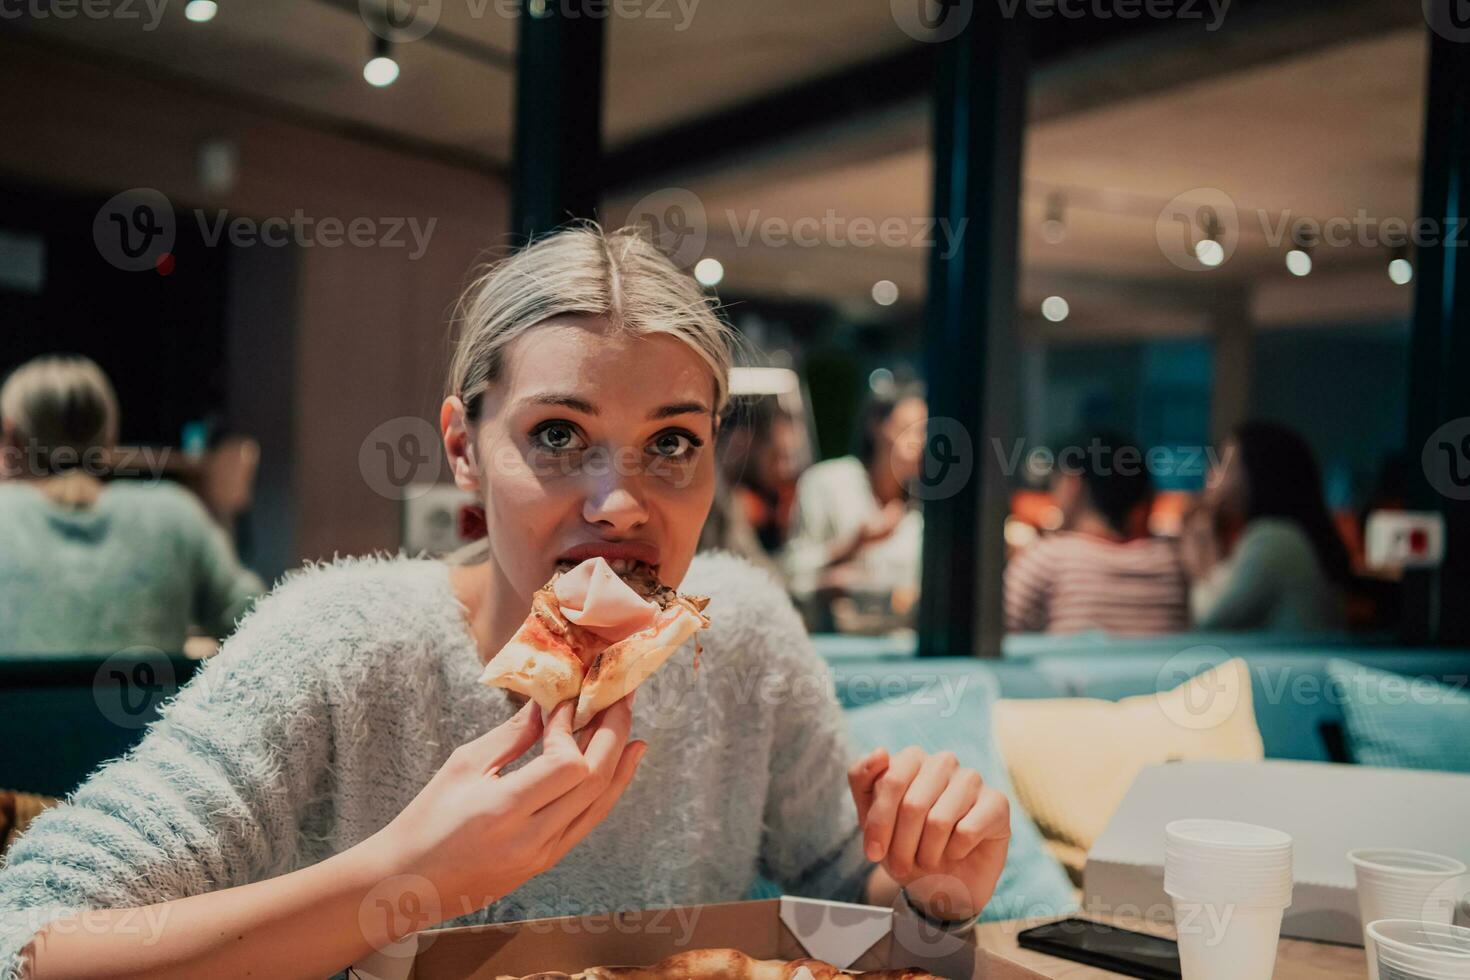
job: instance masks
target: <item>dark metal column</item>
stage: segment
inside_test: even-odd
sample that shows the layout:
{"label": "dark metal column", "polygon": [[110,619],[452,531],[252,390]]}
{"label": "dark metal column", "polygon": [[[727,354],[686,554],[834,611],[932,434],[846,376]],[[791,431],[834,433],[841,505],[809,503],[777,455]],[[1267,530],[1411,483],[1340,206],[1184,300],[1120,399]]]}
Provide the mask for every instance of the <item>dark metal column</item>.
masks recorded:
{"label": "dark metal column", "polygon": [[[981,540],[1001,530],[994,519],[996,483],[987,429],[987,392],[998,371],[1016,370],[1016,365],[995,364],[996,338],[1013,339],[1016,310],[1019,193],[1025,117],[1026,35],[1024,15],[1005,18],[1002,3],[942,3],[948,17],[970,16],[965,28],[937,51],[934,128],[934,217],[952,232],[949,248],[934,247],[930,257],[924,360],[931,419],[925,462],[927,483],[934,476],[941,492],[926,494],[922,589],[918,622],[920,655],[996,653],[996,642],[984,643],[985,633],[997,638],[996,623],[982,624],[982,609],[989,604],[991,617],[998,613],[999,564],[981,557],[1002,554],[998,540]],[[944,486],[944,469],[959,451],[970,453],[970,475],[956,486]],[[955,445],[956,432],[968,437],[968,447]]]}
{"label": "dark metal column", "polygon": [[604,30],[606,16],[598,16],[592,7],[536,0],[522,0],[519,16],[512,199],[512,231],[519,246],[575,218],[594,218],[600,192]]}
{"label": "dark metal column", "polygon": [[1406,640],[1460,645],[1470,641],[1470,502],[1462,498],[1470,494],[1455,482],[1470,464],[1470,378],[1470,245],[1463,226],[1470,204],[1470,20],[1456,16],[1459,0],[1429,0],[1425,7],[1430,25],[1430,57],[1421,189],[1420,217],[1433,220],[1438,228],[1433,241],[1420,244],[1415,262],[1416,294],[1410,361],[1408,424],[1409,485],[1415,508],[1442,511],[1447,525],[1446,562],[1437,572],[1414,572],[1406,579]]}

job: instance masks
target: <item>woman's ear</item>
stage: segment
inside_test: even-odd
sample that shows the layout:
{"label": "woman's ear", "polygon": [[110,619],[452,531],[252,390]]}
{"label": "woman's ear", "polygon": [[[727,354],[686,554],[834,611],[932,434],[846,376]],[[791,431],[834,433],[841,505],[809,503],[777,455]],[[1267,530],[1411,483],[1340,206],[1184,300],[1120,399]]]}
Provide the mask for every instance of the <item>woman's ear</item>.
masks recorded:
{"label": "woman's ear", "polygon": [[455,484],[460,489],[478,494],[481,488],[481,474],[476,454],[472,429],[464,402],[457,396],[448,396],[441,405],[441,430],[445,452]]}

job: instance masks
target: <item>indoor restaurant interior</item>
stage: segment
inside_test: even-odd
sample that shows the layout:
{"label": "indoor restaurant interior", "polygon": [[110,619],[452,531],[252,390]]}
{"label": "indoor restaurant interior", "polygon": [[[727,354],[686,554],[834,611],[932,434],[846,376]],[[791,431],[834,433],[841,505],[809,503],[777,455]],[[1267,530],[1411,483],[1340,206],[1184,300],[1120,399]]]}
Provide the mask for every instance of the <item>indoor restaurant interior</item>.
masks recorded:
{"label": "indoor restaurant interior", "polygon": [[64,977],[955,977],[1470,978],[1470,117],[1470,17],[1452,0],[0,0],[0,352],[0,980]]}

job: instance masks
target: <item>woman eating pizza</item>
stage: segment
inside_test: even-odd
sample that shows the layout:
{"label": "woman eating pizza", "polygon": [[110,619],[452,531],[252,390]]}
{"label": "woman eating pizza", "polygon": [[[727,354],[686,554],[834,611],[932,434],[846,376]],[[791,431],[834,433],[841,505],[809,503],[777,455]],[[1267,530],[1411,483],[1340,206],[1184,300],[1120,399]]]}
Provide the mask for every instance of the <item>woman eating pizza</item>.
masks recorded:
{"label": "woman eating pizza", "polygon": [[[730,338],[699,287],[637,233],[582,225],[547,237],[491,269],[467,291],[440,424],[454,479],[483,502],[488,536],[464,561],[369,557],[311,566],[289,577],[253,609],[215,658],[171,701],[134,751],[100,769],[63,804],[41,815],[14,845],[0,879],[0,978],[325,977],[411,929],[737,900],[763,875],[791,894],[884,905],[901,900],[936,923],[971,921],[990,898],[1007,856],[1009,802],[948,753],[880,750],[850,765],[843,721],[826,673],[785,593],[763,572],[727,554],[694,554],[715,487],[714,437],[728,398]],[[575,724],[576,698],[545,710],[521,694],[479,682],[487,664],[521,634],[536,595],[568,570],[595,558],[625,577],[700,598],[706,624],[633,693]]]}

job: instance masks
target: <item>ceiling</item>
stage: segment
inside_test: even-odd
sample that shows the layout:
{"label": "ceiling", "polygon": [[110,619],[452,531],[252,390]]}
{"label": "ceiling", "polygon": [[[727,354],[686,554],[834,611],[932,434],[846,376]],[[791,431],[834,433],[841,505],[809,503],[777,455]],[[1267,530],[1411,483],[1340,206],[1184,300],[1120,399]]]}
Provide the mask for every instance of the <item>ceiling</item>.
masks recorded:
{"label": "ceiling", "polygon": [[[1243,293],[1258,322],[1305,323],[1330,315],[1385,319],[1407,314],[1410,291],[1387,281],[1384,249],[1362,244],[1317,248],[1314,275],[1296,280],[1283,267],[1282,219],[1413,218],[1417,197],[1426,47],[1414,0],[1366,0],[1323,9],[1311,23],[1266,32],[1235,21],[1191,48],[1168,36],[1087,52],[1033,75],[1021,208],[1022,306],[1029,314],[1051,293],[1065,293],[1074,315],[1048,335],[1192,332],[1205,329],[1222,292]],[[180,3],[166,4],[156,26],[140,3],[140,21],[28,18],[12,24],[49,42],[77,47],[126,65],[489,169],[504,169],[510,157],[515,39],[514,0],[424,0],[432,27],[422,39],[396,45],[402,78],[388,89],[373,89],[360,78],[383,0],[221,0],[219,16],[204,26],[187,23]],[[691,192],[705,216],[706,253],[727,268],[722,293],[822,299],[861,317],[881,315],[868,292],[879,278],[898,284],[901,305],[922,300],[928,241],[948,231],[931,225],[928,107],[919,97],[864,119],[747,153],[701,173],[656,175],[606,201],[606,218],[621,218],[638,198],[679,189]],[[916,47],[882,1],[619,0],[609,24],[605,125],[609,149]],[[1195,214],[1200,203],[1219,203],[1238,219],[1239,243],[1224,266],[1205,272],[1181,251],[1170,201]],[[1050,203],[1062,200],[1066,237],[1052,244],[1040,234]],[[1390,8],[1393,18],[1360,24],[1342,13]],[[792,244],[783,236],[815,222],[816,244]],[[882,227],[893,244],[864,244]]]}
{"label": "ceiling", "polygon": [[[1323,314],[1388,319],[1407,315],[1411,292],[1387,280],[1388,251],[1348,228],[1351,244],[1316,247],[1313,275],[1299,280],[1284,268],[1291,231],[1302,219],[1375,224],[1384,219],[1413,219],[1417,210],[1426,49],[1422,30],[1404,29],[1210,77],[1139,97],[1033,122],[1027,129],[1021,210],[1022,303],[1032,309],[1053,292],[1064,291],[1074,310],[1066,332],[1088,320],[1111,333],[1134,330],[1187,332],[1207,327],[1208,319],[1186,314],[1215,305],[1222,290],[1249,290],[1259,322],[1302,322]],[[942,243],[944,230],[929,222],[932,162],[924,138],[908,148],[842,163],[824,159],[805,169],[797,153],[782,162],[698,176],[684,184],[704,204],[710,253],[725,264],[727,291],[864,300],[876,279],[892,280],[907,300],[923,298],[926,254],[924,248],[853,245],[869,222],[895,221],[915,236],[927,231]],[[1216,204],[1238,230],[1238,241],[1226,263],[1211,271],[1191,260],[1173,214],[1197,214],[1199,204]],[[782,229],[815,217],[837,231],[812,248],[778,242]],[[1066,236],[1054,245],[1041,234],[1050,203],[1061,195]],[[1356,282],[1347,311],[1338,301],[1348,281]],[[924,131],[923,107],[915,107],[912,129]],[[619,202],[625,214],[635,191]],[[1169,311],[1161,322],[1148,311]]]}
{"label": "ceiling", "polygon": [[[365,85],[361,73],[387,2],[409,11],[402,0],[221,0],[217,17],[204,25],[186,21],[183,2],[163,4],[156,23],[143,2],[130,5],[136,18],[30,17],[6,22],[46,38],[199,83],[504,167],[510,160],[517,0],[419,0],[415,19],[400,15],[399,24],[422,38],[394,45],[402,71],[399,82],[383,90]],[[610,147],[913,44],[896,24],[886,3],[794,3],[778,0],[609,0],[607,59],[604,125]]]}

